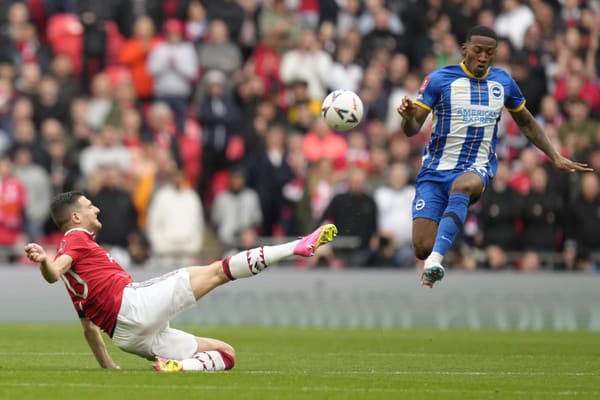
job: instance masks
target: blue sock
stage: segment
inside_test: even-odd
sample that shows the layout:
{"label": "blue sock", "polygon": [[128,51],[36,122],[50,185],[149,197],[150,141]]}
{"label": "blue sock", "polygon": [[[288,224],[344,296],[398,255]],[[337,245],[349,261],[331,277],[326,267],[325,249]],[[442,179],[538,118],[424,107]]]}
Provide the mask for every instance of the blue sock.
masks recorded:
{"label": "blue sock", "polygon": [[441,219],[439,224],[436,238],[433,249],[433,252],[437,252],[443,256],[448,252],[457,234],[461,231],[467,215],[467,211],[470,199],[468,195],[461,193],[454,193],[449,196],[448,204]]}

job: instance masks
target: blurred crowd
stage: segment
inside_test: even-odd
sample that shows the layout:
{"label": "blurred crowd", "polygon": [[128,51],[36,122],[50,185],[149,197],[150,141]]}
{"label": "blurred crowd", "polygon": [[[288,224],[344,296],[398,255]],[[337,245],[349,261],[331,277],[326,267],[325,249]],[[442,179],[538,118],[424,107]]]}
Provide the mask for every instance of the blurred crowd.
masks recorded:
{"label": "blurred crowd", "polygon": [[[600,26],[600,2],[591,0],[108,0],[1,0],[0,9],[0,260],[22,263],[21,246],[32,239],[53,248],[61,236],[47,216],[51,196],[67,190],[82,190],[100,209],[103,228],[96,239],[126,266],[151,264],[169,267],[208,260],[240,249],[297,237],[326,220],[337,224],[341,232],[334,246],[326,247],[304,267],[384,266],[415,267],[411,246],[411,208],[414,181],[431,124],[426,122],[423,133],[409,139],[403,133],[395,109],[404,95],[415,97],[423,77],[436,68],[461,61],[461,45],[469,28],[479,23],[494,29],[500,37],[495,64],[511,73],[527,99],[527,105],[560,151],[600,171],[600,88],[598,84],[598,30]],[[530,145],[507,113],[498,129],[499,172],[479,203],[472,207],[462,235],[449,258],[452,267],[468,269],[593,269],[600,260],[600,190],[598,173],[568,174],[555,171],[542,153]],[[364,119],[357,129],[344,133],[331,131],[320,116],[320,101],[333,89],[348,89],[357,92],[366,106]]]}

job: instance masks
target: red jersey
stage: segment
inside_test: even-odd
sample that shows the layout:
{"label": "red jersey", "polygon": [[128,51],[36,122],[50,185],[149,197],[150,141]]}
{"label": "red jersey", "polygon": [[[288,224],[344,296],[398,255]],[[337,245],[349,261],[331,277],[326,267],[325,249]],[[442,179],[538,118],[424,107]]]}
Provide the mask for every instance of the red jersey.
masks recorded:
{"label": "red jersey", "polygon": [[86,317],[112,337],[120,307],[125,286],[133,281],[132,277],[112,258],[106,250],[97,244],[92,233],[82,229],[74,228],[65,233],[60,243],[56,258],[63,254],[69,255],[72,259],[72,265],[62,278],[73,303],[79,315]]}

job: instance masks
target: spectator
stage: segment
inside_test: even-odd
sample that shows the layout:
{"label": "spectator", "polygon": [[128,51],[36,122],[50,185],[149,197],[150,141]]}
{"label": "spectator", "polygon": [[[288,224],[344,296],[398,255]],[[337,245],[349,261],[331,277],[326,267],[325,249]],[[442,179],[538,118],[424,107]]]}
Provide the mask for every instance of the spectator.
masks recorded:
{"label": "spectator", "polygon": [[[137,230],[137,213],[132,201],[131,195],[124,189],[123,178],[124,172],[114,165],[101,165],[96,168],[98,190],[90,194],[89,199],[98,207],[102,207],[102,212],[99,218],[104,228],[97,234],[97,242],[102,245],[109,247],[112,253],[116,253],[123,258],[129,245],[129,236]],[[126,256],[122,261],[126,264],[130,264]]]}
{"label": "spectator", "polygon": [[110,80],[106,74],[100,73],[93,77],[91,85],[91,97],[87,103],[86,115],[87,113],[86,121],[89,127],[93,130],[99,130],[106,122],[112,107],[113,97],[112,98],[113,90]]}
{"label": "spectator", "polygon": [[301,79],[308,82],[308,89],[309,97],[315,99],[323,99],[326,94],[326,85],[331,70],[332,64],[331,56],[321,49],[321,45],[313,31],[306,30],[302,32],[297,48],[288,51],[283,54],[281,65],[281,76],[284,82],[288,84],[294,81]]}
{"label": "spectator", "polygon": [[236,168],[230,172],[228,189],[217,196],[212,207],[211,220],[220,241],[226,249],[231,249],[238,248],[241,234],[245,229],[251,228],[255,228],[262,223],[262,216],[259,197],[254,190],[246,187],[246,177],[245,173],[242,169]]}
{"label": "spectator", "polygon": [[41,79],[38,86],[37,95],[34,101],[34,116],[33,116],[36,127],[40,127],[46,118],[53,118],[58,120],[62,123],[66,123],[68,121],[69,109],[69,104],[65,103],[60,97],[60,90],[58,81],[52,75],[44,75]]}
{"label": "spectator", "polygon": [[363,77],[363,70],[355,61],[356,56],[355,51],[353,48],[347,45],[343,45],[338,48],[336,61],[332,64],[332,69],[327,82],[327,87],[331,90],[349,90],[357,92]]}
{"label": "spectator", "polygon": [[174,265],[194,265],[200,256],[203,245],[205,227],[202,204],[198,195],[186,180],[182,171],[177,168],[172,159],[169,166],[169,174],[167,183],[157,189],[150,203],[148,211],[148,236],[158,264],[164,268],[170,268]]}
{"label": "spectator", "polygon": [[542,264],[550,268],[558,267],[558,260],[553,259],[552,255],[559,247],[559,228],[562,221],[563,203],[561,196],[553,191],[548,185],[548,175],[544,167],[536,166],[531,173],[531,190],[523,198],[522,218],[523,222],[522,242],[525,253],[522,261],[521,268],[526,271],[535,270]]}
{"label": "spectator", "polygon": [[385,18],[385,25],[389,27],[390,32],[397,36],[404,32],[404,27],[401,20],[394,14],[385,8],[385,3],[381,0],[367,0],[365,3],[365,8],[358,19],[357,26],[359,31],[362,35],[366,35],[376,29],[377,29],[379,18]]}
{"label": "spectator", "polygon": [[517,0],[502,0],[501,5],[502,9],[501,13],[497,16],[494,28],[498,36],[504,36],[509,37],[511,42],[517,49],[521,49],[523,45],[523,38],[528,27],[534,22],[535,18],[533,13],[529,7]]}
{"label": "spectator", "polygon": [[18,119],[15,124],[13,147],[22,146],[30,147],[34,163],[48,169],[50,160],[47,149],[45,148],[44,143],[38,140],[33,122],[29,119]]}
{"label": "spectator", "polygon": [[7,258],[12,261],[17,253],[16,247],[23,242],[23,232],[25,225],[24,217],[26,206],[26,190],[24,184],[17,178],[13,174],[13,164],[8,154],[1,154],[0,159],[0,257]]}
{"label": "spectator", "polygon": [[316,225],[334,195],[334,189],[337,179],[333,171],[333,163],[331,159],[325,158],[321,158],[311,165],[306,175],[302,196],[298,204],[297,215],[298,219],[303,231],[309,230]]}
{"label": "spectator", "polygon": [[80,83],[73,77],[73,68],[71,60],[67,55],[61,54],[57,54],[53,59],[51,63],[51,75],[57,80],[59,87],[59,96],[62,101],[70,105],[73,100],[74,99],[82,94],[82,89]]}
{"label": "spectator", "polygon": [[186,102],[191,93],[191,87],[197,75],[197,63],[196,54],[192,44],[183,40],[183,25],[179,20],[169,19],[164,25],[166,41],[159,44],[150,51],[148,61],[148,70],[153,77],[154,85],[154,95],[156,100],[165,102],[171,107],[174,113],[178,133],[183,133],[186,110]]}
{"label": "spectator", "polygon": [[172,111],[167,104],[160,102],[154,102],[151,106],[148,112],[148,131],[143,134],[145,140],[169,152],[179,169],[182,165],[181,154],[175,134],[175,128]]}
{"label": "spectator", "polygon": [[229,36],[233,42],[237,43],[240,36],[240,29],[241,29],[244,17],[244,10],[238,1],[230,0],[204,0],[205,5],[208,18],[211,21],[221,20],[225,24],[229,33]]}
{"label": "spectator", "polygon": [[320,116],[321,112],[321,100],[313,98],[310,98],[308,90],[308,82],[302,79],[298,79],[290,83],[289,87],[291,94],[291,103],[288,109],[288,123],[302,131],[305,126],[303,115],[305,111],[308,115],[308,119],[311,123],[315,118]]}
{"label": "spectator", "polygon": [[30,148],[23,146],[13,149],[13,161],[14,159],[13,171],[14,177],[21,181],[24,186],[26,195],[26,205],[25,209],[26,223],[25,230],[30,241],[37,241],[43,233],[43,226],[49,214],[49,209],[52,195],[49,177],[47,171],[42,167],[34,163]]}
{"label": "spectator", "polygon": [[378,212],[377,223],[380,234],[377,247],[385,254],[391,246],[392,250],[391,261],[392,265],[407,267],[415,264],[412,246],[412,203],[415,193],[415,187],[409,183],[410,172],[406,164],[397,163],[390,166],[388,177],[388,185],[380,187],[373,193]]}
{"label": "spectator", "polygon": [[155,35],[155,30],[153,22],[151,18],[147,16],[141,16],[136,19],[134,30],[134,37],[126,41],[121,49],[119,57],[122,64],[124,64],[130,71],[137,97],[141,100],[147,101],[153,96],[153,81],[147,67],[147,62],[150,51],[161,41]]}
{"label": "spectator", "polygon": [[260,37],[265,38],[272,38],[276,44],[276,50],[282,53],[297,45],[301,31],[300,17],[289,9],[285,0],[273,0],[272,4],[266,3],[258,18],[258,24]]}
{"label": "spectator", "polygon": [[522,212],[521,196],[508,185],[509,169],[507,162],[499,162],[497,171],[494,178],[482,197],[481,208],[478,214],[480,227],[483,239],[481,244],[486,252],[486,267],[495,270],[511,265],[507,252],[514,252],[518,250],[520,240],[517,230],[519,219]]}
{"label": "spectator", "polygon": [[52,197],[63,192],[71,191],[74,187],[78,179],[78,165],[74,164],[72,159],[68,155],[68,150],[65,138],[58,140],[51,140],[48,144],[48,152],[50,157],[49,180],[50,185],[51,185]]}
{"label": "spectator", "polygon": [[205,41],[198,46],[198,64],[205,72],[211,70],[217,70],[221,72],[225,75],[224,88],[227,94],[233,93],[234,84],[236,75],[242,65],[242,57],[240,49],[230,37],[227,25],[221,20],[212,20],[209,26],[209,30]]}
{"label": "spectator", "polygon": [[566,108],[568,117],[566,121],[559,131],[559,136],[562,142],[566,144],[572,151],[575,156],[581,157],[590,147],[595,140],[596,132],[598,128],[598,123],[590,118],[590,108],[587,103],[579,99],[575,98],[566,103]]}
{"label": "spectator", "polygon": [[206,11],[201,1],[197,0],[191,0],[188,5],[187,14],[187,19],[185,22],[185,38],[193,43],[197,45],[199,43],[203,40],[208,30],[209,21],[206,15]]}
{"label": "spectator", "polygon": [[339,164],[343,165],[348,146],[346,141],[340,136],[335,134],[322,118],[314,119],[311,131],[306,134],[304,138],[304,153],[307,160],[311,162],[315,162],[322,158],[327,158]]}
{"label": "spectator", "polygon": [[546,85],[546,79],[543,71],[533,70],[530,66],[528,61],[529,59],[528,55],[524,53],[515,53],[511,62],[511,74],[513,78],[517,83],[523,95],[527,100],[528,108],[533,115],[537,115],[540,109],[540,103],[547,92]]}
{"label": "spectator", "polygon": [[234,161],[228,151],[229,146],[239,125],[239,109],[225,90],[226,78],[222,71],[216,70],[210,70],[204,77],[207,87],[207,93],[206,97],[199,106],[198,113],[203,131],[202,140],[203,151],[202,156],[202,173],[199,185],[201,195],[212,199],[212,192],[211,181],[215,173],[228,167],[230,163]]}
{"label": "spectator", "polygon": [[263,218],[261,233],[266,236],[273,236],[277,231],[281,232],[281,225],[283,202],[283,186],[293,178],[292,170],[287,163],[285,147],[285,132],[282,125],[273,125],[267,130],[264,147],[249,155],[247,159],[248,171],[248,187],[254,189],[259,196]]}
{"label": "spectator", "polygon": [[377,217],[378,215],[377,206],[373,198],[366,191],[366,179],[367,175],[363,168],[356,167],[352,167],[349,172],[348,183],[348,191],[335,195],[323,213],[320,221],[328,221],[335,224],[338,228],[341,236],[345,236],[358,239],[358,245],[353,250],[349,260],[349,265],[356,266],[364,265],[369,254],[369,244],[372,238],[378,231]]}
{"label": "spectator", "polygon": [[567,240],[565,246],[565,252],[568,269],[588,269],[593,265],[598,265],[600,262],[598,251],[600,250],[600,184],[597,174],[593,173],[587,173],[581,178],[580,189],[580,193],[570,206],[566,223],[566,234]]}
{"label": "spectator", "polygon": [[111,165],[119,167],[122,170],[127,170],[130,165],[130,158],[128,150],[123,146],[121,134],[116,128],[106,125],[102,127],[99,133],[95,134],[92,139],[92,145],[86,148],[81,152],[79,162],[82,174],[87,178],[91,176],[99,166]]}

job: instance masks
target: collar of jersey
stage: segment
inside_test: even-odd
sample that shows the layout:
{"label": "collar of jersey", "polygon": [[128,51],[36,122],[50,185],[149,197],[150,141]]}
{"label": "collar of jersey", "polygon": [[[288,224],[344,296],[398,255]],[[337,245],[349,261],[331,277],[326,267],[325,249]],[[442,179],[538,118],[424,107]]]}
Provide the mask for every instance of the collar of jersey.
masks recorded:
{"label": "collar of jersey", "polygon": [[80,231],[84,232],[93,237],[94,236],[93,232],[91,232],[85,229],[81,228],[72,228],[65,232],[65,235],[67,235],[71,233],[76,231]]}
{"label": "collar of jersey", "polygon": [[460,66],[464,73],[471,78],[480,80],[486,78],[488,75],[490,70],[490,66],[486,71],[486,72],[482,77],[478,77],[469,71],[464,63],[464,61],[461,61]]}

